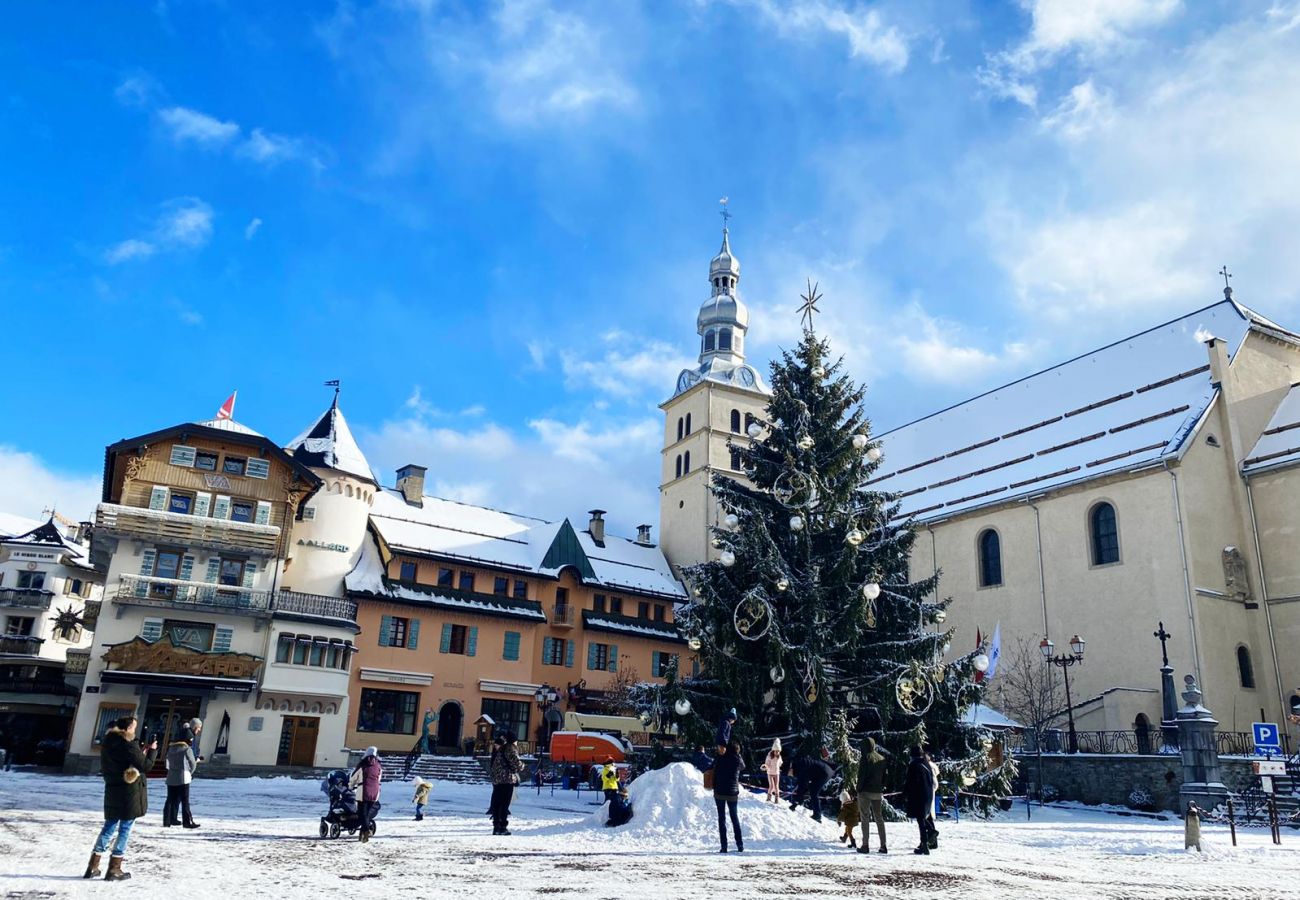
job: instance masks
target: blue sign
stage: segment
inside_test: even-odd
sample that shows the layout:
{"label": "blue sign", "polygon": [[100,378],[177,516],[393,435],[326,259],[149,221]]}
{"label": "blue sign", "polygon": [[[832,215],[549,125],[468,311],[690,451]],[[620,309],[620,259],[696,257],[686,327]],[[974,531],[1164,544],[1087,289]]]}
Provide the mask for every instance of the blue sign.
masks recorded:
{"label": "blue sign", "polygon": [[1280,731],[1278,725],[1271,723],[1263,723],[1257,722],[1252,725],[1256,755],[1281,754]]}

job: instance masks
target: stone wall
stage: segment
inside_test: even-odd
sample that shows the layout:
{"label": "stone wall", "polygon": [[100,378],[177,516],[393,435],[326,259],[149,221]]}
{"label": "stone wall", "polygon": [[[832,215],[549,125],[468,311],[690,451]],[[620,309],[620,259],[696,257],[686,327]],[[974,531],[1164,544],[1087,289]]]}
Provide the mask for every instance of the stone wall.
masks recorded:
{"label": "stone wall", "polygon": [[[1182,779],[1182,764],[1177,755],[1082,754],[1043,754],[1042,759],[1042,779],[1044,784],[1056,788],[1059,799],[1094,804],[1130,805],[1129,796],[1136,788],[1151,794],[1155,808],[1180,811],[1178,800]],[[1220,762],[1223,781],[1230,791],[1239,791],[1250,785],[1253,778],[1250,759],[1222,757]],[[1038,756],[1026,755],[1018,758],[1021,772],[1033,790],[1038,784]]]}

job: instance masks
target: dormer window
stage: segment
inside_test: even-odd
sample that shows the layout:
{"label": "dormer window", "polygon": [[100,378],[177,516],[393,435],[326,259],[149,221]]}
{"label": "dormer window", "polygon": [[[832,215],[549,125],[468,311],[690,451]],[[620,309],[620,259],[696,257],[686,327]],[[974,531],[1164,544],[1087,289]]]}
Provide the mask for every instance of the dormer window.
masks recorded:
{"label": "dormer window", "polygon": [[724,328],[719,330],[718,345],[719,350],[731,351],[731,340],[732,334],[729,328]]}
{"label": "dormer window", "polygon": [[705,333],[704,340],[704,352],[712,352],[715,348],[715,333],[712,329]]}

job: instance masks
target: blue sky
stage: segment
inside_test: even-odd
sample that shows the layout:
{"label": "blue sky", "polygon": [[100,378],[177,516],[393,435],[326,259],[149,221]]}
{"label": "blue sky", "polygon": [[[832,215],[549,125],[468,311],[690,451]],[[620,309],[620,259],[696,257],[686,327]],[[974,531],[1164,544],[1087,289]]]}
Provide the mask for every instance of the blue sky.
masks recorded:
{"label": "blue sky", "polygon": [[0,42],[0,313],[8,334],[7,387],[0,395],[0,509],[34,516],[49,503],[76,517],[90,513],[106,442],[210,414],[236,388],[238,420],[287,442],[329,402],[324,379],[343,380],[343,407],[374,467],[385,476],[407,461],[428,465],[431,488],[445,495],[553,518],[605,506],[617,531],[656,520],[660,403],[695,350],[694,318],[719,239],[718,198],[730,197],[742,293],[752,309],[750,358],[763,362],[798,337],[797,294],[808,277],[826,293],[821,325],[864,382],[874,422],[883,429],[1220,298],[1219,265],[1233,269],[1238,299],[1293,327],[1300,325],[1300,164],[1300,3],[1203,0],[1024,0],[1020,2],[769,0],[213,3],[29,4],[11,9]]}

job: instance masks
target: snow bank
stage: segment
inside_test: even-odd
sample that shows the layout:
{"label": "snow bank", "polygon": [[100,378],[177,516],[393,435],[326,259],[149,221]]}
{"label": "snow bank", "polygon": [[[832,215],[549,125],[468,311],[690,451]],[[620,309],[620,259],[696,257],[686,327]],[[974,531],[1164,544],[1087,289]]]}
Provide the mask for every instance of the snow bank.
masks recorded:
{"label": "snow bank", "polygon": [[[616,828],[605,828],[607,804],[579,821],[542,829],[540,833],[571,833],[598,829],[614,841],[650,842],[679,847],[716,849],[718,841],[717,812],[712,792],[704,788],[702,774],[690,763],[674,763],[662,769],[646,772],[630,783],[628,791],[635,813],[631,822]],[[762,795],[742,791],[737,805],[743,837],[747,844],[780,842],[823,846],[837,834],[837,827],[829,816],[821,823],[813,822],[806,808],[793,813],[786,804],[764,803]]]}

